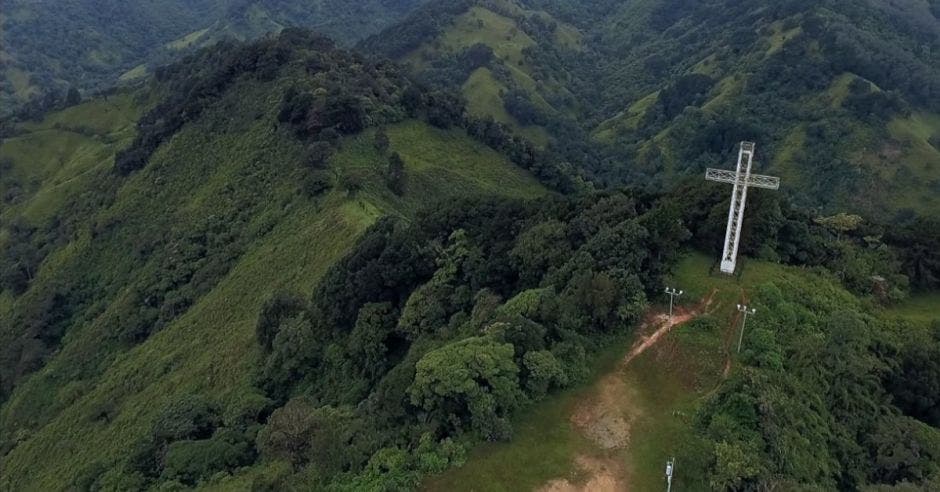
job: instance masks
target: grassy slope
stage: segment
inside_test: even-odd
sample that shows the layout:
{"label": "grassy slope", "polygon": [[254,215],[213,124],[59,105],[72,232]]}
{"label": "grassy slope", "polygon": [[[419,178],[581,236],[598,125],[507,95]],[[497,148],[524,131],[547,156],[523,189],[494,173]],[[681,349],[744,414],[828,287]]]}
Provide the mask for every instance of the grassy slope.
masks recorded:
{"label": "grassy slope", "polygon": [[603,143],[614,143],[618,137],[619,134],[625,131],[633,131],[637,130],[644,114],[657,99],[658,95],[657,91],[635,102],[623,112],[603,122],[594,130],[593,137]]}
{"label": "grassy slope", "polygon": [[[663,485],[662,473],[665,460],[677,456],[676,490],[708,490],[707,485],[692,477],[702,477],[704,468],[692,431],[692,417],[697,407],[718,384],[737,340],[739,324],[735,304],[748,299],[748,291],[768,282],[793,282],[838,292],[840,296],[852,297],[831,279],[805,270],[757,261],[748,261],[740,279],[708,274],[714,259],[697,253],[687,257],[678,265],[670,283],[686,290],[679,304],[694,304],[714,290],[714,300],[708,314],[721,329],[714,332],[697,330],[695,323],[679,326],[662,339],[655,347],[634,360],[622,376],[631,390],[625,405],[638,408],[627,449],[611,451],[608,456],[624,463],[631,490],[659,490]],[[516,418],[516,434],[511,442],[485,445],[471,454],[465,466],[429,479],[423,488],[433,491],[498,491],[531,490],[555,478],[564,477],[576,484],[584,480],[583,471],[572,465],[575,457],[592,446],[569,420],[578,401],[588,400],[593,386],[612,370],[615,361],[625,356],[631,341],[625,339],[623,344],[611,348],[599,357],[589,382],[578,388],[553,396]],[[884,311],[885,315],[923,322],[940,317],[940,298],[935,294],[917,297],[897,308]],[[759,316],[747,324],[759,323]]]}
{"label": "grassy slope", "polygon": [[12,87],[13,95],[17,100],[24,101],[30,97],[39,93],[39,88],[32,84],[30,80],[30,73],[18,68],[10,68],[5,75],[8,82]]}
{"label": "grassy slope", "polygon": [[[120,94],[103,99],[98,99],[49,115],[42,121],[22,124],[23,134],[6,139],[0,147],[0,157],[10,159],[14,165],[10,172],[23,191],[17,200],[0,208],[0,246],[6,241],[5,228],[16,217],[33,226],[42,226],[67,211],[63,209],[69,201],[92,190],[94,181],[104,173],[109,173],[115,150],[128,143],[133,136],[133,122],[141,112],[139,106],[129,94]],[[50,255],[37,276],[37,282],[49,285],[59,280],[60,266],[75,261],[87,246],[87,238],[69,244]],[[13,329],[11,316],[18,300],[8,290],[0,294],[0,328]],[[27,412],[34,414],[54,411],[57,406],[54,401],[48,401],[61,389],[51,382],[43,382],[44,396],[38,399],[40,411]],[[4,429],[9,406],[4,406],[0,411],[0,429]]]}
{"label": "grassy slope", "polygon": [[182,50],[190,47],[198,43],[201,39],[209,30],[209,28],[205,28],[190,33],[182,37],[167,43],[165,46],[170,49],[177,50]]}
{"label": "grassy slope", "polygon": [[[148,433],[156,412],[178,396],[197,391],[230,407],[234,396],[249,392],[252,368],[256,365],[254,324],[262,299],[281,287],[307,293],[322,274],[349,249],[361,232],[384,213],[407,215],[430,200],[454,196],[496,194],[531,197],[544,193],[544,189],[528,175],[491,150],[455,130],[438,130],[418,122],[406,122],[388,128],[392,150],[399,152],[406,162],[406,195],[400,199],[385,190],[380,177],[385,164],[374,151],[369,134],[347,140],[332,162],[338,173],[355,172],[363,179],[363,190],[352,196],[338,189],[315,201],[297,193],[299,144],[283,131],[272,130],[270,117],[253,117],[276,110],[279,91],[251,83],[241,84],[208,113],[184,129],[157,152],[148,167],[127,180],[113,205],[99,214],[98,220],[120,223],[107,245],[84,235],[51,256],[36,282],[47,282],[58,275],[57,267],[80,259],[100,270],[96,277],[103,282],[126,282],[134,276],[127,249],[136,226],[169,227],[224,211],[230,194],[245,192],[258,201],[248,222],[237,227],[270,231],[256,236],[225,277],[181,316],[145,342],[124,353],[100,355],[100,371],[65,389],[60,384],[75,359],[104,338],[112,303],[129,302],[126,290],[106,302],[98,316],[68,332],[63,348],[44,369],[26,381],[0,411],[0,423],[39,408],[32,430],[24,434],[19,445],[0,462],[4,472],[0,486],[21,490],[59,490],[95,463],[110,465],[125,457],[134,443]],[[37,160],[48,177],[63,171],[55,154]],[[112,404],[116,413],[110,423],[96,422],[92,415]],[[89,118],[105,127],[102,116],[89,109]],[[109,168],[110,154],[91,165]],[[246,118],[229,118],[235,104]],[[0,308],[9,309],[10,300],[0,299]]]}
{"label": "grassy slope", "polygon": [[[930,139],[940,135],[940,115],[929,113],[915,113],[907,117],[897,116],[882,128],[857,122],[851,132],[841,144],[855,150],[850,158],[851,162],[871,171],[876,178],[866,183],[865,192],[854,196],[841,196],[837,201],[840,206],[886,219],[899,210],[910,209],[923,214],[940,212],[940,150],[930,145]],[[802,153],[817,152],[805,146],[805,123],[790,126],[786,137],[777,146],[774,153],[766,158],[771,167],[763,170],[783,178],[782,186],[790,190],[797,190],[809,184],[807,172],[799,158]],[[623,112],[603,122],[593,130],[593,136],[598,142],[608,144],[617,142],[624,134],[636,131],[645,111],[655,102],[658,92],[654,92],[634,103]],[[806,104],[827,107],[839,108],[847,94],[849,82],[856,78],[855,74],[846,73],[834,80],[828,90],[806,100]],[[738,77],[727,77],[717,83],[709,99],[702,107],[713,112],[734,103],[734,97],[743,87]],[[672,128],[668,126],[651,140],[665,146],[663,154],[671,156],[670,147],[682,142],[672,142]],[[676,162],[667,157],[666,169],[674,169]]]}
{"label": "grassy slope", "polygon": [[450,470],[440,475],[428,478],[422,486],[423,490],[439,492],[458,491],[511,491],[534,490],[553,477],[575,475],[579,472],[572,464],[572,457],[591,448],[591,442],[583,436],[570,424],[569,419],[577,404],[582,401],[591,389],[592,382],[613,367],[623,355],[627,340],[620,346],[615,346],[596,357],[588,381],[574,388],[554,394],[518,415],[513,419],[513,436],[510,442],[486,443],[473,450],[464,466]]}
{"label": "grassy slope", "polygon": [[[851,166],[858,166],[874,177],[860,184],[860,191],[853,194],[837,189],[830,208],[857,211],[889,221],[899,210],[910,209],[926,214],[940,212],[940,151],[928,145],[929,137],[940,134],[940,122],[937,115],[917,113],[910,117],[899,117],[886,124],[855,118],[836,148],[819,149],[807,146],[803,135],[810,121],[799,121],[781,131],[781,138],[775,142],[758,142],[764,153],[760,160],[771,166],[762,170],[784,177],[782,185],[802,199],[806,188],[820,187],[801,155],[825,153],[840,155]],[[637,61],[656,51],[667,58],[678,48],[669,44],[684,31],[662,33],[650,29],[646,22],[657,0],[644,0],[626,4],[596,27],[597,33],[624,44],[613,64],[622,63],[622,70],[597,83],[627,87],[623,108],[591,130],[595,140],[603,144],[632,144],[636,138],[637,126],[646,110],[656,99],[659,87],[640,83],[624,84],[623,79],[648,80],[647,70]],[[800,25],[788,29],[778,20],[757,33],[759,38],[747,49],[730,57],[720,47],[700,60],[677,55],[671,58],[682,62],[671,67],[671,74],[700,73],[708,75],[718,80],[702,108],[710,112],[734,112],[740,96],[747,88],[747,77],[802,32]],[[832,80],[830,86],[800,101],[799,106],[821,112],[839,113],[849,90],[849,83],[858,77],[852,73],[843,73]],[[671,122],[657,134],[639,143],[641,157],[654,141],[666,157],[663,167],[668,170],[682,167],[673,150],[687,145],[688,134],[675,132]],[[617,33],[633,33],[641,42],[628,42]],[[807,205],[818,205],[818,196],[805,201]],[[702,33],[707,38],[719,33]]]}
{"label": "grassy slope", "polygon": [[903,319],[920,326],[928,326],[933,322],[940,321],[940,292],[916,294],[898,305],[884,311],[883,315],[888,318]]}
{"label": "grassy slope", "polygon": [[[901,155],[894,160],[883,151],[876,155],[869,155],[868,159],[889,169],[886,178],[893,186],[892,200],[891,205],[897,208],[908,208],[936,213],[940,212],[940,148],[933,147],[940,141],[940,115],[927,113],[916,113],[906,118],[897,118],[891,121],[888,126],[889,135],[901,151]],[[931,137],[935,143],[931,145]]]}
{"label": "grassy slope", "polygon": [[[442,54],[455,53],[479,43],[489,46],[497,58],[505,63],[514,85],[525,91],[537,107],[550,114],[556,111],[544,98],[542,94],[565,91],[563,87],[550,81],[536,81],[533,68],[526,60],[522,50],[536,45],[537,41],[525,33],[519,26],[516,20],[481,6],[474,6],[466,12],[456,17],[440,36],[406,56],[404,60],[420,69],[424,64],[423,60],[434,59]],[[535,143],[542,145],[548,142],[548,135],[544,128],[535,125],[523,126],[504,109],[501,93],[509,90],[507,86],[495,78],[490,70],[484,67],[473,72],[461,88],[468,102],[470,113],[479,116],[489,116],[515,129]],[[559,22],[554,41],[557,45],[569,50],[581,49],[581,35],[574,27]],[[547,13],[526,10],[511,0],[496,2],[504,11],[520,16],[538,15],[549,18]]]}
{"label": "grassy slope", "polygon": [[0,156],[13,160],[12,175],[25,185],[25,193],[18,202],[0,209],[0,221],[9,220],[12,216],[22,214],[35,223],[51,218],[59,209],[66,197],[82,191],[87,185],[93,171],[107,168],[115,149],[127,143],[133,136],[133,126],[140,111],[130,94],[119,94],[84,103],[50,115],[40,122],[23,124],[26,133],[5,140],[0,148]]}

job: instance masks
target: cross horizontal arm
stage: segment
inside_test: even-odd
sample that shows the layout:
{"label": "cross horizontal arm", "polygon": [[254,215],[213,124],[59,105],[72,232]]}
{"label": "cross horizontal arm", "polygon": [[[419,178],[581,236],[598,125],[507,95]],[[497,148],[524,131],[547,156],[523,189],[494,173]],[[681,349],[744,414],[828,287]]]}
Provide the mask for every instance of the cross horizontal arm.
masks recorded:
{"label": "cross horizontal arm", "polygon": [[[763,175],[751,174],[747,180],[747,186],[752,187],[770,189],[774,190],[779,189],[780,181],[778,177],[767,176]],[[735,171],[708,168],[706,171],[706,179],[712,181],[735,184],[736,180],[744,181],[744,175],[737,179]]]}

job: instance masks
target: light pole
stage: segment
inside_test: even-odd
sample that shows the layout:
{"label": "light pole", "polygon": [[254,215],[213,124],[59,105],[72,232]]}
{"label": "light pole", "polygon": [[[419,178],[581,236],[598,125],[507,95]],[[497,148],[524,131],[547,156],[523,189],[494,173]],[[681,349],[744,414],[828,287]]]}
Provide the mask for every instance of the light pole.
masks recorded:
{"label": "light pole", "polygon": [[685,291],[674,289],[676,288],[671,288],[667,287],[664,292],[670,296],[669,319],[671,320],[672,318],[674,299],[682,295]]}
{"label": "light pole", "polygon": [[738,304],[737,308],[743,315],[742,327],[740,332],[738,348],[737,352],[740,353],[743,341],[743,336],[745,328],[748,315],[752,315],[756,314],[756,309],[750,309],[745,305]]}
{"label": "light pole", "polygon": [[666,464],[666,471],[665,471],[667,482],[667,492],[671,492],[671,487],[674,469],[675,459],[670,457]]}

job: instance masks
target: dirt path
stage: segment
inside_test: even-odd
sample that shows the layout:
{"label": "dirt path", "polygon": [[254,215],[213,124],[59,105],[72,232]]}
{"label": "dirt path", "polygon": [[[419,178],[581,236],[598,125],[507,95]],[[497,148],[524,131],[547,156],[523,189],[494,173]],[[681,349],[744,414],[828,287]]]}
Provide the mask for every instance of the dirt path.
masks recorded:
{"label": "dirt path", "polygon": [[631,361],[655,345],[674,328],[690,321],[710,308],[716,291],[712,291],[696,306],[691,309],[677,307],[671,320],[666,314],[649,313],[638,330],[638,338],[629,352],[614,369],[600,379],[582,404],[578,405],[570,419],[576,428],[595,445],[596,449],[589,454],[581,454],[574,458],[576,467],[584,478],[575,483],[565,478],[554,479],[539,488],[539,492],[607,492],[630,490],[629,471],[617,453],[629,446],[633,423],[642,415],[642,410],[636,403],[636,389],[627,384],[625,375]]}
{"label": "dirt path", "polygon": [[[671,320],[667,314],[649,313],[638,329],[638,340],[634,342],[633,347],[618,367],[618,370],[623,371],[630,362],[660,341],[663,337],[673,329],[686,323],[705,313],[711,312],[717,288],[708,293],[698,304],[690,309],[678,306],[674,310]],[[658,327],[651,333],[646,333],[653,326]]]}

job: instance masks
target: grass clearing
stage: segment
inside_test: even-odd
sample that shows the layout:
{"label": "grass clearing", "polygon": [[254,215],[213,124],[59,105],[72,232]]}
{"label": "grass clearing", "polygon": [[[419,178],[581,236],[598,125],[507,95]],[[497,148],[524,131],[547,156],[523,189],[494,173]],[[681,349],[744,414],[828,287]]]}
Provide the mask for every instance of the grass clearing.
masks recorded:
{"label": "grass clearing", "polygon": [[845,99],[849,96],[850,84],[859,77],[857,75],[850,73],[844,73],[835,79],[825,94],[825,96],[831,98],[830,107],[835,108],[841,108]]}
{"label": "grass clearing", "polygon": [[[631,346],[630,337],[615,341],[595,359],[589,382],[552,396],[516,416],[514,438],[508,443],[486,443],[473,451],[464,466],[427,479],[422,489],[430,491],[500,491],[533,490],[555,479],[566,479],[569,484],[583,485],[591,473],[578,464],[578,456],[592,456],[623,468],[623,479],[631,490],[656,490],[665,486],[662,474],[666,460],[675,456],[677,473],[674,483],[676,490],[710,490],[701,478],[707,466],[705,444],[695,437],[692,420],[697,408],[719,385],[730,362],[730,346],[736,338],[738,324],[736,304],[747,298],[747,291],[765,283],[782,279],[827,282],[813,272],[755,260],[743,262],[743,273],[739,278],[710,273],[715,258],[695,252],[680,261],[669,283],[687,291],[678,304],[680,310],[713,295],[706,311],[694,320],[674,328],[647,351],[634,359],[623,369],[617,368]],[[612,381],[619,383],[614,404],[632,416],[628,446],[622,449],[602,450],[571,421],[579,405],[597,398],[603,387]],[[659,303],[652,311],[664,312],[667,307]]]}
{"label": "grass clearing", "polygon": [[940,292],[932,292],[915,294],[908,299],[895,306],[883,310],[882,314],[889,318],[899,318],[908,320],[923,325],[928,325],[936,321],[940,321]]}
{"label": "grass clearing", "polygon": [[480,143],[470,139],[459,129],[441,130],[416,121],[408,121],[385,128],[390,142],[390,152],[397,152],[406,164],[405,191],[403,197],[397,197],[386,188],[383,177],[389,157],[380,154],[374,145],[375,130],[368,130],[360,135],[347,140],[340,151],[330,160],[338,172],[352,172],[361,178],[363,190],[359,194],[363,200],[371,201],[377,206],[406,217],[428,203],[428,199],[443,200],[472,194],[486,196],[509,195],[530,199],[543,195],[546,191],[528,172],[514,166],[498,153]]}
{"label": "grass clearing", "polygon": [[642,119],[647,110],[658,100],[659,91],[655,91],[640,99],[635,102],[623,112],[603,122],[594,130],[593,135],[594,139],[600,142],[611,143],[617,139],[621,133],[637,130]]}
{"label": "grass clearing", "polygon": [[[684,378],[690,367],[681,367],[690,355],[686,340],[677,333],[664,341],[664,345],[648,352],[634,360],[627,376],[628,384],[637,388],[638,404],[644,411],[635,423],[629,448],[622,457],[630,466],[631,490],[657,490],[664,485],[663,472],[665,462],[671,458],[677,458],[677,471],[682,467],[682,473],[676,473],[674,484],[677,490],[708,490],[707,486],[692,479],[704,466],[693,459],[697,454],[691,420],[703,391],[690,391]],[[715,381],[722,367],[718,364],[712,367],[698,368],[710,371]],[[718,348],[720,344],[710,343]]]}
{"label": "grass clearing", "polygon": [[191,47],[197,43],[209,32],[210,28],[203,28],[205,29],[198,30],[188,34],[178,39],[172,41],[165,44],[165,47],[174,50],[182,50]]}
{"label": "grass clearing", "polygon": [[[478,117],[488,116],[510,127],[535,144],[544,147],[549,143],[549,136],[545,128],[534,125],[523,126],[506,111],[501,94],[514,86],[524,91],[536,107],[549,114],[557,111],[546,99],[544,94],[551,93],[559,94],[567,92],[564,86],[548,80],[536,81],[534,68],[526,60],[523,51],[536,45],[536,41],[527,35],[515,19],[480,6],[473,6],[455,19],[436,39],[425,44],[403,58],[419,71],[426,68],[426,60],[434,59],[443,54],[457,53],[477,44],[484,44],[492,49],[496,58],[502,62],[512,82],[500,82],[489,68],[481,67],[472,72],[462,86],[462,92],[468,102],[468,112]],[[580,33],[573,27],[560,23],[556,32],[557,43],[566,49],[580,50]],[[524,10],[513,2],[496,2],[503,12],[513,16],[539,15],[543,18],[552,19],[547,13]]]}
{"label": "grass clearing", "polygon": [[147,64],[140,64],[125,72],[118,77],[119,82],[128,82],[140,79],[146,76],[148,73]]}
{"label": "grass clearing", "polygon": [[884,177],[894,190],[887,196],[893,209],[909,208],[924,213],[936,213],[940,209],[940,150],[931,143],[931,139],[940,139],[940,115],[927,113],[914,113],[910,117],[893,119],[888,125],[888,133],[894,142],[879,151],[879,155],[869,156],[869,161],[882,170]]}
{"label": "grass clearing", "polygon": [[576,429],[570,418],[576,406],[593,388],[594,382],[615,367],[625,354],[628,343],[626,339],[619,339],[595,358],[588,380],[579,386],[552,395],[521,412],[513,421],[513,439],[508,442],[482,444],[471,452],[465,465],[427,479],[421,489],[428,491],[465,491],[484,492],[532,490],[555,477],[578,477],[579,471],[572,461],[573,456],[591,449],[592,443]]}
{"label": "grass clearing", "polygon": [[770,56],[782,49],[786,42],[798,36],[802,31],[801,25],[787,30],[783,30],[782,25],[778,23],[778,25],[775,25],[773,34],[769,38],[769,46],[764,56]]}
{"label": "grass clearing", "polygon": [[713,90],[714,96],[702,105],[702,109],[714,111],[730,103],[733,97],[742,92],[745,86],[745,78],[738,75],[732,75],[721,79]]}
{"label": "grass clearing", "polygon": [[487,67],[482,67],[472,72],[462,86],[462,92],[468,102],[468,110],[474,117],[484,117],[488,116],[516,130],[535,144],[543,147],[547,145],[549,140],[548,132],[544,128],[537,126],[523,126],[511,115],[506,111],[501,94],[507,88],[496,79]]}
{"label": "grass clearing", "polygon": [[449,50],[456,51],[466,48],[478,43],[483,43],[492,48],[497,57],[514,66],[524,66],[525,60],[522,51],[526,48],[536,45],[535,41],[521,30],[513,19],[503,16],[492,11],[475,5],[466,13],[457,18],[452,28],[447,30],[441,38],[442,45]]}
{"label": "grass clearing", "polygon": [[784,139],[780,149],[774,157],[772,162],[772,167],[776,173],[780,175],[781,180],[785,187],[792,188],[797,188],[804,179],[800,175],[798,159],[800,153],[805,146],[806,138],[807,138],[805,125],[796,125],[787,135]]}
{"label": "grass clearing", "polygon": [[469,112],[476,117],[491,116],[497,121],[510,125],[519,126],[516,121],[504,108],[501,92],[507,89],[500,82],[496,80],[489,68],[482,67],[472,72],[462,87],[462,92],[472,104],[468,108]]}
{"label": "grass clearing", "polygon": [[5,75],[7,80],[12,86],[14,96],[21,101],[25,101],[34,95],[38,95],[40,91],[39,87],[31,84],[31,77],[29,73],[19,68],[11,67],[5,70]]}

